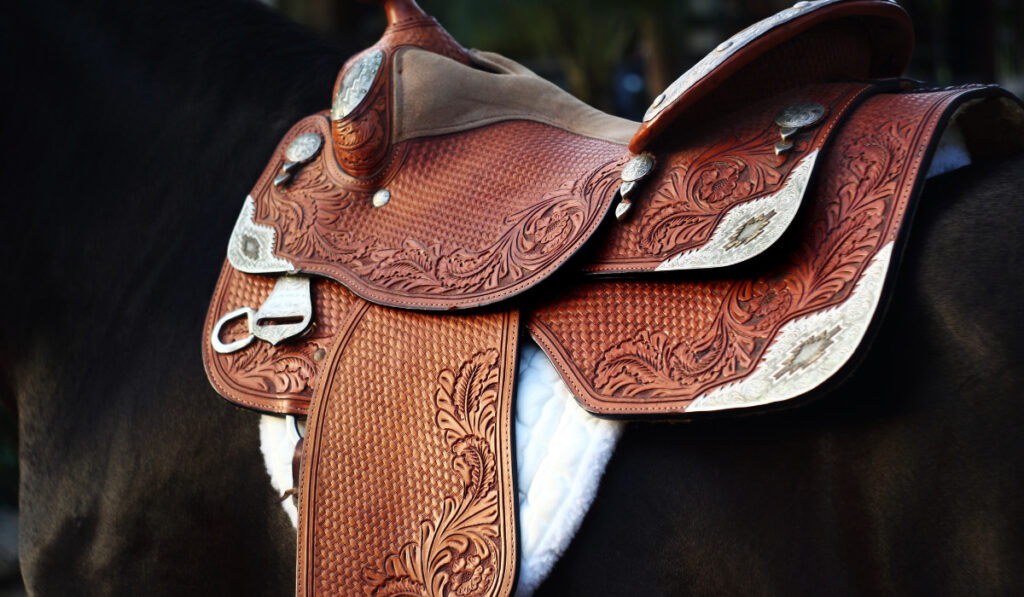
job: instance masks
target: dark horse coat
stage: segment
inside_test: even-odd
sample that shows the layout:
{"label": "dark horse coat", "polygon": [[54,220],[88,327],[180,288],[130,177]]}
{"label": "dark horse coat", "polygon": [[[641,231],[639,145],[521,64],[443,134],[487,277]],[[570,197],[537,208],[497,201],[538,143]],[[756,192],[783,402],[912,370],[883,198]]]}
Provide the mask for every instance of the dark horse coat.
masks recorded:
{"label": "dark horse coat", "polygon": [[[327,106],[333,78],[351,48],[340,48],[284,22],[254,3],[189,1],[111,2],[21,2],[6,8],[0,27],[4,83],[0,115],[4,286],[0,332],[0,393],[17,400],[20,435],[21,559],[27,587],[40,595],[289,594],[293,589],[295,533],[275,501],[257,447],[257,415],[229,406],[207,385],[200,360],[201,324],[239,204],[280,136],[297,118]],[[621,440],[590,515],[541,594],[604,594],[1009,593],[1024,586],[1024,368],[1024,309],[1017,293],[1024,287],[1021,177],[1024,159],[967,169],[933,181],[920,205],[901,278],[868,358],[839,389],[788,412],[680,425],[632,425]]]}

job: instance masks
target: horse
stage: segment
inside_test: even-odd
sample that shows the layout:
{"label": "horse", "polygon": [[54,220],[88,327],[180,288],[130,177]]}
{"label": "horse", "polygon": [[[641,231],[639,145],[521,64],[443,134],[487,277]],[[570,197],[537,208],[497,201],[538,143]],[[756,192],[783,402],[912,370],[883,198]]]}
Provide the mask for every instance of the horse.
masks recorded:
{"label": "horse", "polygon": [[[9,268],[0,351],[0,394],[16,399],[19,426],[21,567],[27,590],[34,594],[286,594],[294,589],[295,536],[257,452],[257,415],[228,405],[208,386],[198,351],[202,321],[238,204],[282,133],[299,118],[320,108],[342,61],[354,51],[287,23],[259,5],[239,1],[111,2],[16,4],[2,26],[4,70],[12,83],[2,113],[5,222],[11,223],[1,259]],[[580,531],[537,594],[959,593],[1006,593],[1024,584],[1021,571],[1024,473],[1014,457],[1024,451],[1021,359],[1024,313],[1014,293],[1024,280],[1014,261],[1021,256],[1022,202],[1016,187],[1024,156],[944,174],[926,187],[891,303],[862,362],[845,380],[796,408],[747,417],[627,425]]]}

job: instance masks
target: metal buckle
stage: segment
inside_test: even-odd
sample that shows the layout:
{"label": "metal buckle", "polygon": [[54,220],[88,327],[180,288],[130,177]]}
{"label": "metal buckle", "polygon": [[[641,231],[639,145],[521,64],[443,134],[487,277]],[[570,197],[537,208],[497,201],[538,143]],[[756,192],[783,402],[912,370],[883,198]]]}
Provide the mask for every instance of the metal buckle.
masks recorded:
{"label": "metal buckle", "polygon": [[[243,307],[226,314],[217,321],[211,333],[211,344],[215,351],[222,354],[228,354],[245,348],[256,338],[269,342],[274,345],[301,334],[309,325],[312,319],[312,309],[309,278],[294,276],[283,276],[278,279],[274,288],[261,307],[255,311],[249,307]],[[245,315],[250,336],[230,343],[223,343],[220,339],[220,333],[225,323]]]}
{"label": "metal buckle", "polygon": [[[252,323],[254,312],[250,307],[242,307],[226,314],[218,320],[213,329],[211,335],[211,344],[215,351],[222,354],[228,354],[242,349],[246,347],[252,342],[255,337],[252,331]],[[243,315],[246,316],[249,335],[245,338],[226,344],[220,341],[220,332],[223,326],[228,322]]]}

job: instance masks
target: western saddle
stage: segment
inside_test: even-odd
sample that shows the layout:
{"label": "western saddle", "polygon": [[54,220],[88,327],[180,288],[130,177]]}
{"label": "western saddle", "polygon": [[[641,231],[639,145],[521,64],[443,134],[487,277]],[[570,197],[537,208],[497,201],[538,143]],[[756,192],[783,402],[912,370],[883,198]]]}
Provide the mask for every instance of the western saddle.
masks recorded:
{"label": "western saddle", "polygon": [[[806,0],[748,28],[721,44],[656,98],[640,124],[601,113],[500,55],[463,48],[411,0],[386,0],[389,25],[378,43],[347,61],[336,80],[332,108],[300,120],[285,136],[242,206],[204,327],[204,361],[211,384],[229,401],[264,412],[309,415],[299,480],[298,594],[510,595],[515,585],[518,553],[511,417],[517,348],[521,331],[540,344],[585,410],[606,417],[676,419],[777,404],[814,395],[850,363],[878,316],[904,245],[909,217],[940,134],[954,121],[973,161],[1022,149],[1024,112],[1016,99],[992,85],[936,89],[898,78],[911,55],[912,31],[906,12],[888,0]],[[1014,129],[1011,140],[992,131]]]}

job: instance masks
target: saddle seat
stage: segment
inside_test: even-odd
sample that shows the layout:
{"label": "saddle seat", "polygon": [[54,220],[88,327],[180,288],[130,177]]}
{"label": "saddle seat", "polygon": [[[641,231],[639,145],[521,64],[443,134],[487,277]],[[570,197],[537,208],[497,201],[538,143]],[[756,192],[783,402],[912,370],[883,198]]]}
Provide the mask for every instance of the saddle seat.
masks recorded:
{"label": "saddle seat", "polygon": [[640,124],[600,113],[502,56],[463,48],[409,0],[388,2],[389,26],[380,42],[346,62],[336,81],[332,109],[302,119],[286,134],[244,202],[204,327],[204,361],[211,383],[227,400],[265,412],[309,415],[300,480],[299,594],[510,594],[515,584],[518,551],[511,422],[516,350],[523,329],[544,350],[583,408],[606,417],[680,419],[786,403],[816,395],[852,363],[881,312],[928,163],[948,122],[955,121],[973,160],[1024,149],[1024,112],[1016,99],[995,87],[925,88],[898,79],[913,45],[909,19],[895,3],[879,0],[822,0],[800,3],[728,39],[658,97]]}
{"label": "saddle seat", "polygon": [[[864,13],[823,1],[821,9],[779,22],[770,34],[750,40],[739,34],[733,44],[747,49],[717,53],[729,58],[713,69],[702,63],[695,68],[716,79],[720,68],[736,72],[719,88],[673,86],[665,108],[642,126],[600,113],[505,58],[463,50],[431,19],[421,17],[392,24],[379,43],[348,62],[337,79],[333,111],[303,120],[287,135],[239,218],[228,255],[234,268],[247,273],[315,273],[335,279],[368,300],[402,309],[469,309],[506,300],[542,282],[568,260],[593,235],[622,187],[638,168],[649,178],[638,191],[654,197],[670,194],[685,171],[707,183],[727,161],[745,172],[735,193],[698,187],[693,203],[674,210],[700,217],[703,230],[667,233],[657,214],[618,212],[629,221],[610,243],[608,258],[591,264],[591,271],[615,272],[733,265],[754,256],[776,241],[791,221],[813,170],[813,161],[831,131],[867,85],[827,86],[831,80],[861,80],[899,73],[908,52],[878,41],[879,16],[899,35],[907,29],[905,14],[890,2],[864,2]],[[757,242],[731,251],[708,249],[696,265],[667,259],[730,232],[713,227],[740,204],[772,194],[793,198],[784,206],[771,206],[778,215]],[[332,138],[332,151],[317,152],[287,183],[273,182],[288,162],[286,149],[297,139]],[[788,132],[783,141],[773,117],[788,107],[813,105],[821,110],[812,123]],[[716,104],[715,116],[694,127],[685,116],[701,112],[701,98]],[[778,60],[804,65],[765,77],[765,68]],[[625,146],[658,145],[658,153],[633,156]],[[685,134],[655,138],[654,131],[670,131],[675,122],[687,126]],[[843,52],[814,52],[837,37],[843,42]],[[806,54],[815,58],[798,62],[789,56]],[[744,90],[722,98],[722,90]],[[641,200],[650,213],[658,206]],[[631,157],[636,167],[624,169]]]}

